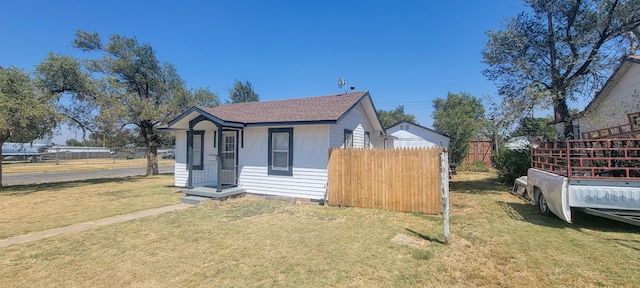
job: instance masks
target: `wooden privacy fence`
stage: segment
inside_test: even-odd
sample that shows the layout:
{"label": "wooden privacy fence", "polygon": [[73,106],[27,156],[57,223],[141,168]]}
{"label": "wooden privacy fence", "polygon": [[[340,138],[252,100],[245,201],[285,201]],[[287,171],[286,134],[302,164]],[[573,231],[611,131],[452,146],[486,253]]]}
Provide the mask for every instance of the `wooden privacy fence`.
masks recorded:
{"label": "wooden privacy fence", "polygon": [[484,162],[485,166],[491,168],[492,166],[491,158],[492,158],[492,141],[471,141],[469,147],[469,153],[467,157],[463,161],[463,163],[468,164],[472,164],[477,161]]}
{"label": "wooden privacy fence", "polygon": [[328,177],[328,204],[332,206],[343,206],[382,209],[401,212],[416,212],[430,214],[437,214],[441,212],[440,159],[440,147],[431,148],[393,149],[333,149],[329,150]]}

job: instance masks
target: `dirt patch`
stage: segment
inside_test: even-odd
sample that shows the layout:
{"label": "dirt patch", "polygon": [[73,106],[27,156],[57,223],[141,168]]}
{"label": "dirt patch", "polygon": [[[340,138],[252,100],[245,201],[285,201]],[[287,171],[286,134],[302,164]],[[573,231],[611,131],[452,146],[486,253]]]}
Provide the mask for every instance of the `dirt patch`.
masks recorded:
{"label": "dirt patch", "polygon": [[398,233],[390,240],[394,243],[399,245],[406,246],[414,248],[422,248],[426,247],[430,244],[429,241],[409,235]]}

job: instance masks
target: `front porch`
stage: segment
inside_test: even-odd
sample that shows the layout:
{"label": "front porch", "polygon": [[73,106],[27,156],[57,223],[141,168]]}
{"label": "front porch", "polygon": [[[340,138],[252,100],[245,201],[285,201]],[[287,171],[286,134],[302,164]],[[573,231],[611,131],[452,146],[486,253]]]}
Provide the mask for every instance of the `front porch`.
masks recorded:
{"label": "front porch", "polygon": [[182,203],[191,204],[200,204],[207,201],[224,201],[228,199],[242,196],[246,193],[246,189],[241,187],[230,187],[224,188],[219,191],[218,187],[208,186],[202,186],[200,187],[186,188],[181,191],[185,193],[185,197],[180,198]]}

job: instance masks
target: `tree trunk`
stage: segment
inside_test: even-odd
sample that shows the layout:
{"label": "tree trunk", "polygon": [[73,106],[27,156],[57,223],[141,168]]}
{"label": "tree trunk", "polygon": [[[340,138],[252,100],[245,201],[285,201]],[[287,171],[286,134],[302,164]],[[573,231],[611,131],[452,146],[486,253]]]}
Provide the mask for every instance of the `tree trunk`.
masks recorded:
{"label": "tree trunk", "polygon": [[159,174],[157,154],[157,136],[153,126],[152,122],[148,120],[145,120],[140,123],[140,129],[144,140],[147,147],[147,167],[146,176],[155,175]]}
{"label": "tree trunk", "polygon": [[559,123],[563,123],[564,128],[562,137],[567,140],[571,140],[575,138],[573,134],[573,124],[571,120],[571,116],[566,101],[566,91],[562,91],[554,93],[554,98],[553,102],[554,106],[554,120]]}
{"label": "tree trunk", "polygon": [[147,176],[160,174],[159,173],[158,163],[157,152],[157,144],[154,142],[147,145],[147,170],[146,174]]}
{"label": "tree trunk", "polygon": [[0,190],[2,187],[2,177],[3,179],[2,174],[3,176],[2,169],[2,146],[4,143],[4,141],[0,141]]}
{"label": "tree trunk", "polygon": [[3,144],[7,141],[10,136],[10,132],[5,130],[6,131],[0,132],[0,190],[2,187],[2,174],[3,176],[2,167],[2,155],[3,151],[2,148]]}

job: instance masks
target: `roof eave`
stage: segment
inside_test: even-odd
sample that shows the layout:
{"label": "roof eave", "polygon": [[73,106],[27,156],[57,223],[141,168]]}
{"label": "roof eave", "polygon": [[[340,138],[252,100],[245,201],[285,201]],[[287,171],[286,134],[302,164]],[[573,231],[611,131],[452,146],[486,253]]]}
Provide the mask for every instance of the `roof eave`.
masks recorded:
{"label": "roof eave", "polygon": [[236,127],[241,128],[247,126],[243,123],[230,121],[226,121],[220,118],[215,116],[200,108],[195,106],[193,106],[168,123],[165,129],[168,130],[185,130],[182,128],[176,128],[172,127],[188,116],[192,113],[197,113],[203,116],[208,120],[212,122],[217,126]]}

